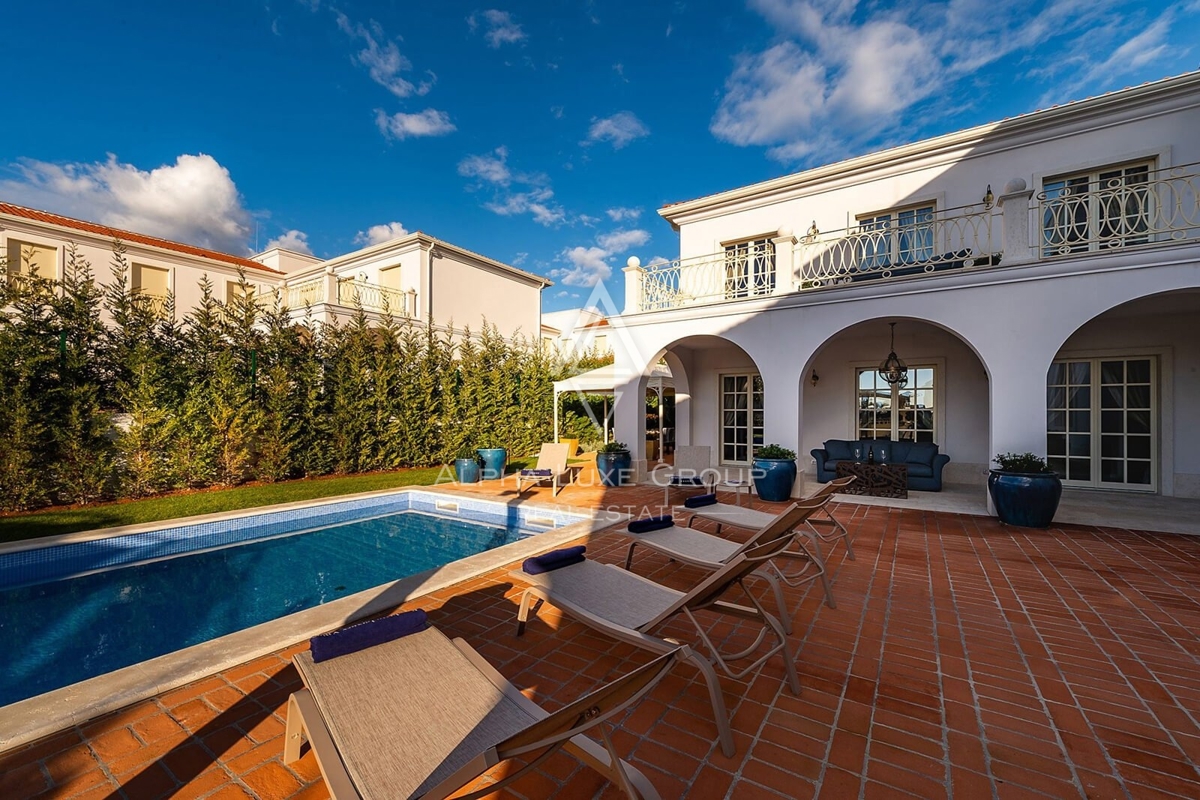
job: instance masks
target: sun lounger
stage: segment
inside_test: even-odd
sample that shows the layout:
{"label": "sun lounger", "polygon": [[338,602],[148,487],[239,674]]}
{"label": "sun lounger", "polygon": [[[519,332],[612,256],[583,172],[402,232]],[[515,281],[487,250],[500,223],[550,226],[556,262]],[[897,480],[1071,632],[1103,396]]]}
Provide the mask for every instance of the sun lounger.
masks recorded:
{"label": "sun lounger", "polygon": [[535,485],[549,481],[552,485],[553,494],[557,495],[562,486],[563,481],[569,482],[570,471],[567,465],[569,445],[565,443],[543,443],[535,467],[531,469],[523,469],[518,472],[518,493],[522,492],[525,484]]}
{"label": "sun lounger", "polygon": [[[777,653],[782,658],[787,682],[793,692],[799,694],[800,686],[787,638],[780,622],[765,610],[743,581],[753,572],[788,547],[792,537],[784,536],[741,553],[686,592],[666,587],[618,567],[587,560],[538,574],[514,570],[509,577],[528,585],[521,598],[518,614],[518,635],[522,635],[534,600],[545,600],[585,624],[616,639],[657,654],[668,652],[679,645],[652,633],[680,615],[691,621],[712,660],[690,650],[680,655],[701,671],[709,691],[722,750],[729,757],[735,752],[729,721],[714,664],[730,677],[740,680],[756,670]],[[753,643],[737,653],[721,653],[694,613],[705,610],[759,623],[762,627]],[[740,587],[749,601],[749,606],[720,599],[735,586]],[[770,636],[775,639],[763,655],[753,658]],[[754,658],[749,664],[738,670],[730,663]]]}
{"label": "sun lounger", "polygon": [[[709,570],[717,570],[734,557],[758,545],[784,536],[793,537],[796,545],[770,561],[757,573],[767,580],[775,596],[779,616],[787,634],[792,633],[792,613],[788,610],[781,583],[795,587],[819,579],[823,580],[827,603],[831,609],[836,607],[822,560],[807,549],[800,537],[795,536],[795,529],[829,501],[827,496],[796,502],[761,527],[740,545],[727,539],[688,528],[672,527],[631,535],[632,539],[628,549],[625,568],[630,570],[635,549],[640,545],[678,561]],[[800,568],[785,572],[777,563],[786,559],[793,564],[800,563]]]}
{"label": "sun lounger", "polygon": [[[631,798],[654,800],[660,796],[641,772],[619,759],[603,724],[647,693],[671,668],[680,653],[672,651],[549,715],[515,688],[461,639],[449,640],[440,631],[431,628],[317,663],[309,651],[293,658],[306,687],[289,697],[284,764],[300,758],[302,742],[310,743],[330,794],[338,800],[346,798],[441,798],[468,785],[502,761],[519,759],[502,779],[464,797],[483,797],[503,787],[561,748],[610,779]],[[603,745],[583,734],[589,729],[600,734]]]}
{"label": "sun lounger", "polygon": [[664,488],[664,507],[670,508],[670,494],[673,489],[692,489],[707,492],[712,492],[716,481],[716,473],[711,464],[711,448],[707,446],[680,446],[675,450],[672,467],[668,470],[663,468],[656,469],[650,474],[654,483]]}

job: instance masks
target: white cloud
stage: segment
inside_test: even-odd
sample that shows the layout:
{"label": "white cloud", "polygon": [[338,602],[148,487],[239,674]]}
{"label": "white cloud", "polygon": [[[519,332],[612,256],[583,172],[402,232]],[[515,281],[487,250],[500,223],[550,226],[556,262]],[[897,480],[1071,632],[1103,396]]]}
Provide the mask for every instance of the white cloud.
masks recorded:
{"label": "white cloud", "polygon": [[[1146,9],[1118,0],[950,0],[940,3],[911,4],[887,9],[855,0],[750,0],[750,5],[774,27],[778,36],[769,47],[737,57],[709,128],[717,138],[739,146],[767,146],[772,157],[785,161],[833,160],[872,143],[911,138],[910,131],[942,116],[960,113],[973,102],[975,92],[957,90],[967,80],[1044,80],[1053,75],[1054,94],[1043,96],[1043,102],[1060,102],[1087,88],[1108,89],[1115,75],[1127,74],[1168,56],[1170,24],[1177,6],[1171,6],[1153,22],[1145,21]],[[1007,56],[1015,56],[1006,76],[979,74],[981,69]]]}
{"label": "white cloud", "polygon": [[298,253],[312,255],[313,253],[309,244],[307,234],[301,231],[293,229],[288,231],[282,235],[268,241],[264,249],[269,250],[276,247]]}
{"label": "white cloud", "polygon": [[469,155],[459,162],[457,169],[460,176],[478,178],[489,183],[506,186],[511,182],[512,174],[507,165],[508,149],[502,145],[494,151],[494,155]]}
{"label": "white cloud", "polygon": [[561,256],[572,264],[571,268],[552,270],[551,276],[560,279],[565,285],[591,287],[608,279],[612,273],[611,266],[604,261],[610,254],[601,248],[576,246],[562,251]]}
{"label": "white cloud", "polygon": [[389,223],[373,225],[365,231],[359,231],[353,241],[358,244],[373,245],[408,235],[407,229],[397,220]]}
{"label": "white cloud", "polygon": [[597,237],[598,244],[603,248],[613,254],[623,253],[633,248],[646,244],[650,240],[650,235],[647,231],[638,229],[614,231]]}
{"label": "white cloud", "polygon": [[400,112],[389,115],[381,109],[375,109],[376,124],[381,133],[386,137],[402,140],[408,138],[447,135],[457,129],[446,112],[430,108],[414,114]]}
{"label": "white cloud", "polygon": [[368,26],[352,21],[342,12],[336,12],[337,25],[342,31],[353,38],[361,40],[366,46],[355,55],[354,60],[367,69],[371,78],[398,98],[406,98],[414,94],[425,95],[436,81],[436,76],[429,72],[430,79],[416,85],[400,74],[411,71],[413,65],[400,51],[395,41],[387,38],[381,26],[373,19]]}
{"label": "white cloud", "polygon": [[480,24],[480,18],[487,29],[483,37],[494,50],[505,44],[517,43],[528,38],[521,25],[513,21],[512,16],[509,12],[492,9],[474,13],[467,19],[469,28],[474,33]]}
{"label": "white cloud", "polygon": [[553,295],[557,298],[563,298],[568,297],[572,294],[567,290],[562,290]]}
{"label": "white cloud", "polygon": [[615,222],[626,220],[634,221],[641,217],[641,209],[626,207],[615,207],[607,209],[605,213]]}
{"label": "white cloud", "polygon": [[111,153],[105,162],[56,164],[32,160],[20,160],[13,166],[19,178],[0,181],[0,196],[33,207],[97,222],[114,227],[235,254],[247,253],[251,218],[227,169],[207,154],[180,155],[175,162],[146,171],[120,161]]}
{"label": "white cloud", "polygon": [[523,264],[528,260],[529,254],[528,252],[518,252],[512,260],[511,262],[513,266],[519,266]]}
{"label": "white cloud", "polygon": [[585,145],[603,141],[610,141],[614,149],[621,149],[634,140],[649,135],[649,129],[631,111],[623,111],[606,118],[594,118],[589,129]]}

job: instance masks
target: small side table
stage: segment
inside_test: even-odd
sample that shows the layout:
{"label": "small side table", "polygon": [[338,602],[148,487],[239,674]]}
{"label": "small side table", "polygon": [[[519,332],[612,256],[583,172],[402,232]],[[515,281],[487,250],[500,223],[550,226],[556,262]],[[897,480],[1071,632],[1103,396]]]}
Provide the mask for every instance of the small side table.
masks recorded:
{"label": "small side table", "polygon": [[745,490],[749,503],[750,494],[754,484],[750,481],[740,480],[725,480],[720,483],[721,488],[734,492],[736,505],[740,507],[742,505],[741,500],[742,491]]}

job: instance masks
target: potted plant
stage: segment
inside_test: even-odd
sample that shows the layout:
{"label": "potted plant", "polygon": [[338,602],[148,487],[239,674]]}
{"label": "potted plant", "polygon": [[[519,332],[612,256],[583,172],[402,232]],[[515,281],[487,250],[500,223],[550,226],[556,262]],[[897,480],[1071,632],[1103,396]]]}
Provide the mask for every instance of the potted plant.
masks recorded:
{"label": "potted plant", "polygon": [[618,487],[624,483],[624,477],[630,473],[632,462],[630,451],[624,443],[618,442],[609,442],[601,447],[597,454],[596,462],[603,486]]}
{"label": "potted plant", "polygon": [[761,500],[772,502],[783,502],[790,498],[797,474],[796,452],[776,444],[768,444],[759,449],[752,461],[752,473],[756,492]]}
{"label": "potted plant", "polygon": [[459,483],[477,483],[480,479],[480,466],[477,453],[467,448],[463,448],[458,453],[454,463],[456,479]]}
{"label": "potted plant", "polygon": [[1000,468],[989,470],[988,489],[1000,521],[1007,524],[1023,527],[1044,528],[1050,525],[1056,512],[1062,494],[1062,483],[1043,458],[1031,452],[997,454],[994,459]]}
{"label": "potted plant", "polygon": [[482,480],[500,479],[504,476],[507,458],[507,449],[500,447],[482,448],[475,451],[482,464]]}

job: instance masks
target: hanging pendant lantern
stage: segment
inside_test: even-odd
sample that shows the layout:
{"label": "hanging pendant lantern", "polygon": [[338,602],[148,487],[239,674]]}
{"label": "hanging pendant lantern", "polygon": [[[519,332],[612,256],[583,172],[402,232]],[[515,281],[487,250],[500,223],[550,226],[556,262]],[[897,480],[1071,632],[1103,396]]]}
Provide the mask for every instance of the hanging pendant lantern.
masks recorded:
{"label": "hanging pendant lantern", "polygon": [[877,370],[879,376],[890,386],[905,387],[908,382],[908,366],[895,354],[894,339],[894,330],[896,322],[891,322],[891,349],[887,357]]}

